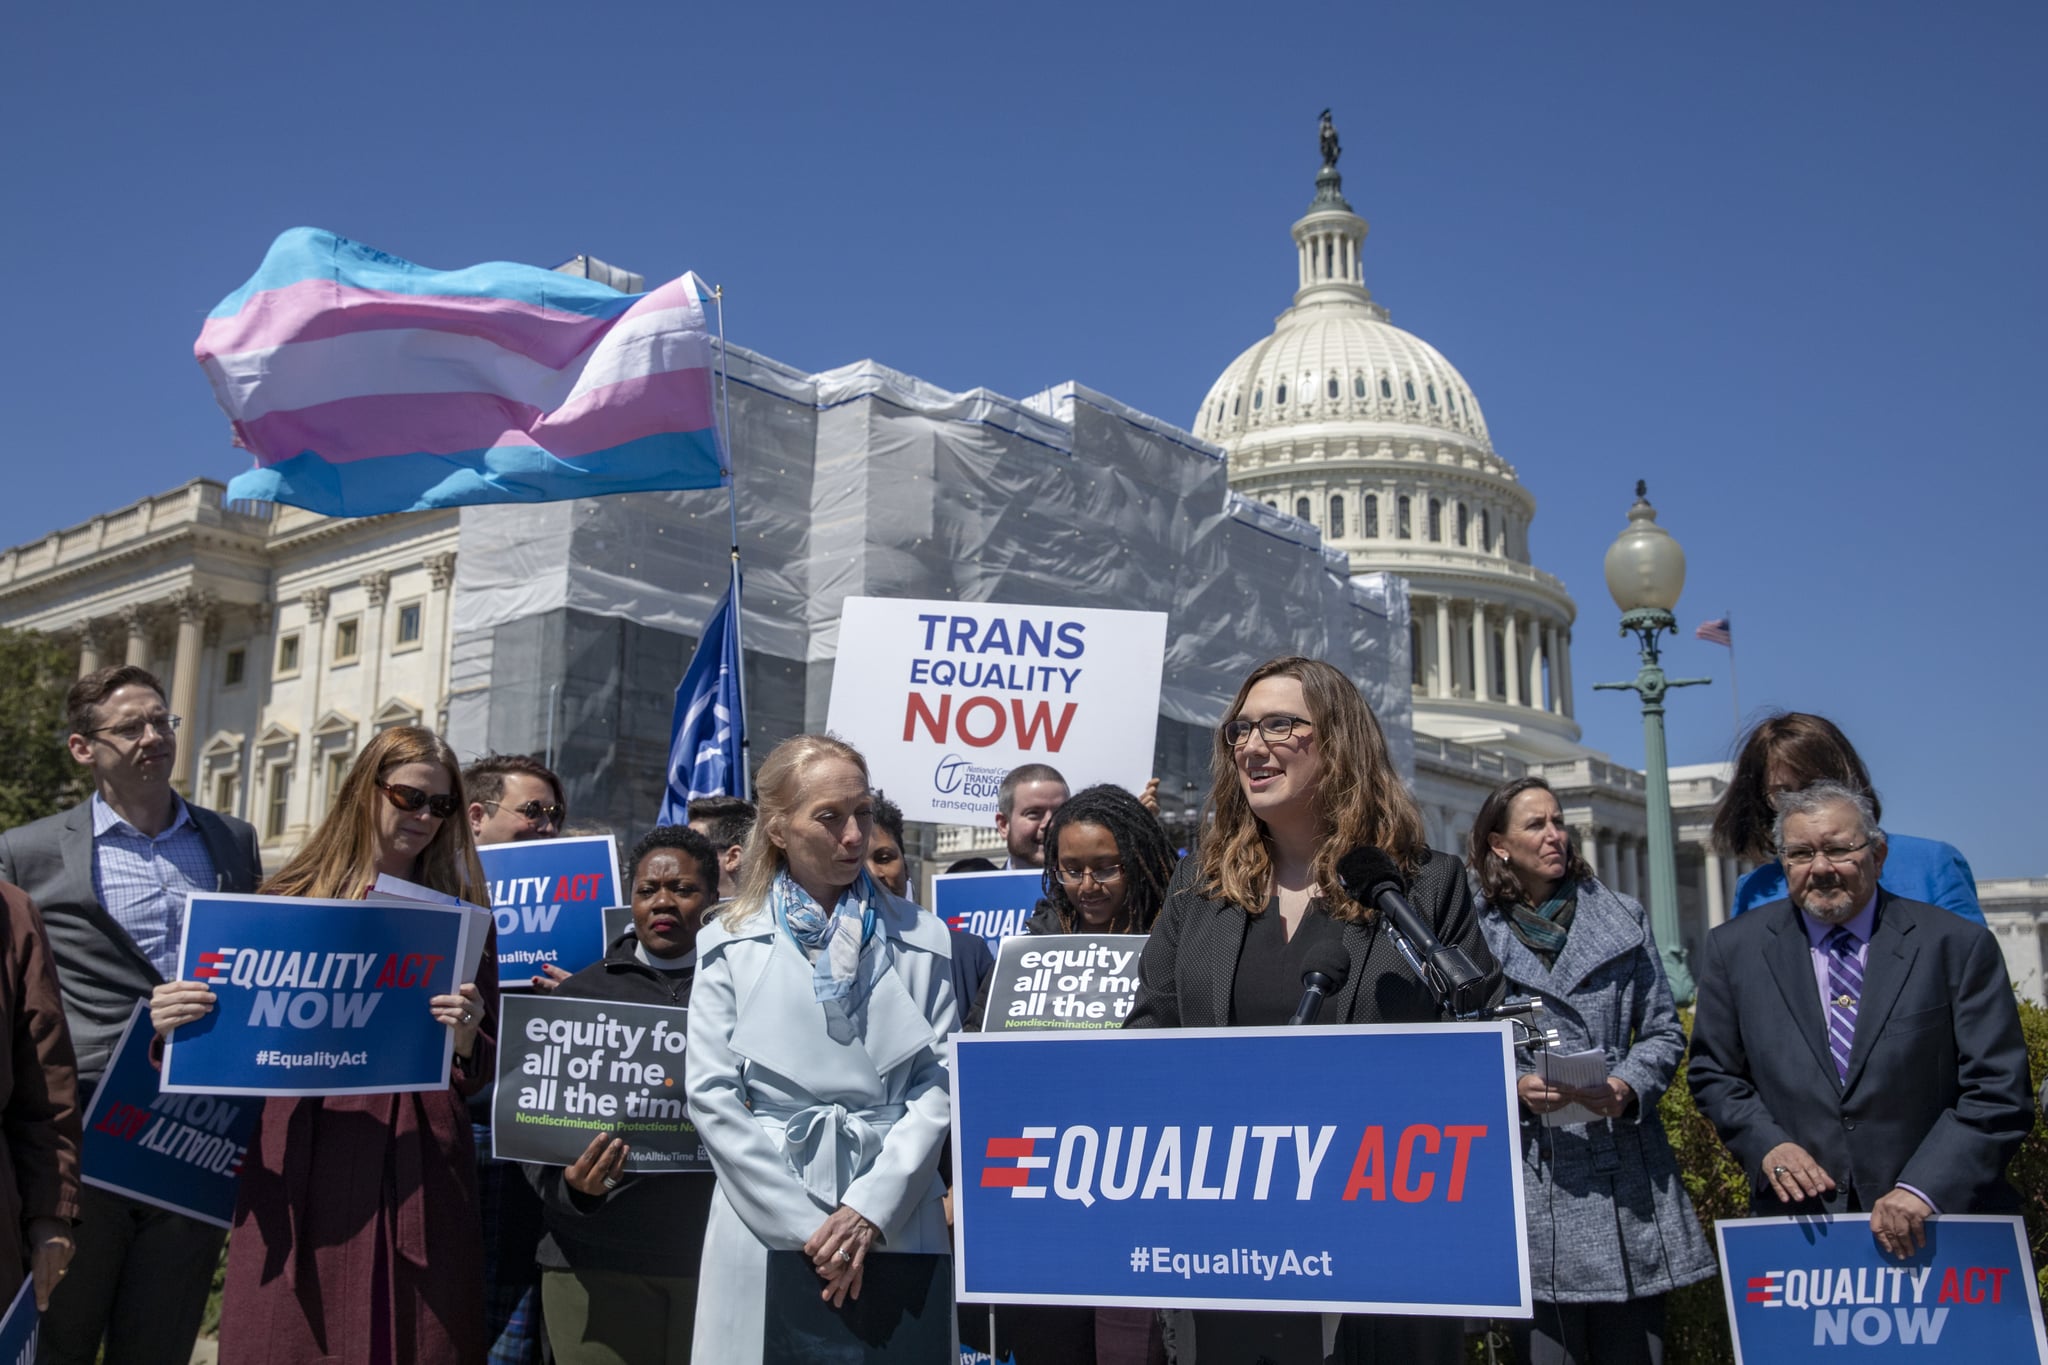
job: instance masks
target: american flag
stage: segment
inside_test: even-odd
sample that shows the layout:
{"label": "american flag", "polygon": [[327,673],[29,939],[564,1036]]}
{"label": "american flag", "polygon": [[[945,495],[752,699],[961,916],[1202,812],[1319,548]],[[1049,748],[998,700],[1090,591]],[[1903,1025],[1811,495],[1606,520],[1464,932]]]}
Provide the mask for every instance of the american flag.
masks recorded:
{"label": "american flag", "polygon": [[1695,630],[1695,638],[1732,649],[1732,627],[1730,617],[1724,616],[1701,623]]}

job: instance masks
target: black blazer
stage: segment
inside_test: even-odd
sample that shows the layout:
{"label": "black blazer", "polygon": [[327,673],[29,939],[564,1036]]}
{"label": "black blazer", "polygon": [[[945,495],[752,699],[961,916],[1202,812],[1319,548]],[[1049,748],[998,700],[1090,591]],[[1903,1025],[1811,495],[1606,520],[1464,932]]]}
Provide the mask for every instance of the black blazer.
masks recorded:
{"label": "black blazer", "polygon": [[[1180,863],[1141,959],[1138,995],[1125,1027],[1219,1027],[1228,1025],[1236,968],[1249,918],[1242,908],[1200,893],[1198,856],[1191,854]],[[1371,923],[1344,923],[1342,938],[1350,959],[1350,976],[1320,1018],[1329,1023],[1432,1022],[1444,1017],[1435,996],[1414,976],[1375,916]],[[1487,976],[1489,1002],[1497,1002],[1504,995],[1504,980],[1479,927],[1461,861],[1430,849],[1409,890],[1409,900],[1445,944],[1460,947]]]}
{"label": "black blazer", "polygon": [[[78,805],[0,835],[0,879],[20,885],[41,907],[55,956],[67,1020],[77,1054],[79,1076],[83,1086],[97,1084],[137,1000],[146,998],[163,979],[135,943],[98,901],[95,889],[91,798]],[[249,823],[187,803],[187,812],[204,841],[216,871],[217,891],[253,893],[262,876],[255,831]]]}
{"label": "black blazer", "polygon": [[[1901,1182],[1925,1193],[1943,1214],[2017,1212],[2020,1204],[2003,1173],[2034,1121],[2027,1052],[2000,948],[1986,929],[1945,910],[1880,891],[1846,1082],[1837,1077],[1803,919],[1789,900],[1762,906],[1711,931],[1701,950],[1688,1078],[1695,1100],[1752,1179],[1752,1206],[1761,1214],[1864,1211]],[[1787,1206],[1778,1200],[1762,1170],[1765,1153],[1784,1141],[1797,1142],[1838,1184],[1824,1201]]]}

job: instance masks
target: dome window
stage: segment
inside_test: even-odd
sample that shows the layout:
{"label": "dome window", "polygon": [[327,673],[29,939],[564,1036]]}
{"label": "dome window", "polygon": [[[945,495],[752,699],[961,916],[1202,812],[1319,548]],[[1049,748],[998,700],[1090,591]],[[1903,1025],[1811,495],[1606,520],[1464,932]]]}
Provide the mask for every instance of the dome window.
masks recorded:
{"label": "dome window", "polygon": [[1277,385],[1276,392],[1276,406],[1284,406],[1287,400],[1287,387],[1284,380]]}
{"label": "dome window", "polygon": [[1489,553],[1492,549],[1492,535],[1490,517],[1490,511],[1483,509],[1480,518],[1480,532],[1481,548]]}
{"label": "dome window", "polygon": [[1311,506],[1310,499],[1304,496],[1296,498],[1295,509],[1295,516],[1305,522],[1311,521]]}
{"label": "dome window", "polygon": [[1397,510],[1397,537],[1404,540],[1412,538],[1411,511],[1411,498],[1405,494],[1398,497]]}
{"label": "dome window", "polygon": [[1353,388],[1354,397],[1364,399],[1367,395],[1367,388],[1366,381],[1362,372],[1354,373]]}
{"label": "dome window", "polygon": [[1253,406],[1255,411],[1261,410],[1263,407],[1264,395],[1263,386],[1255,389]]}
{"label": "dome window", "polygon": [[1345,501],[1341,495],[1335,495],[1330,498],[1329,509],[1329,534],[1333,537],[1342,537],[1345,533]]}
{"label": "dome window", "polygon": [[1242,393],[1234,395],[1232,402],[1232,416],[1241,415],[1242,405]]}
{"label": "dome window", "polygon": [[1415,402],[1417,397],[1415,388],[1412,379],[1404,380],[1404,390],[1407,401],[1411,403]]}
{"label": "dome window", "polygon": [[1468,508],[1462,503],[1457,506],[1455,520],[1457,545],[1469,547],[1469,541],[1470,521]]}
{"label": "dome window", "polygon": [[1341,391],[1338,377],[1333,372],[1328,378],[1326,388],[1328,398],[1334,400],[1339,398]]}
{"label": "dome window", "polygon": [[1429,406],[1433,408],[1438,407],[1438,397],[1436,389],[1433,383],[1427,384],[1427,398]]}
{"label": "dome window", "polygon": [[1380,392],[1382,399],[1391,400],[1394,395],[1389,377],[1381,376],[1379,383]]}
{"label": "dome window", "polygon": [[1442,543],[1443,537],[1442,504],[1440,499],[1431,498],[1428,503],[1428,520],[1427,529],[1428,539],[1433,542]]}
{"label": "dome window", "polygon": [[1367,538],[1377,538],[1379,530],[1379,508],[1377,494],[1368,494],[1364,497],[1360,531],[1361,535]]}

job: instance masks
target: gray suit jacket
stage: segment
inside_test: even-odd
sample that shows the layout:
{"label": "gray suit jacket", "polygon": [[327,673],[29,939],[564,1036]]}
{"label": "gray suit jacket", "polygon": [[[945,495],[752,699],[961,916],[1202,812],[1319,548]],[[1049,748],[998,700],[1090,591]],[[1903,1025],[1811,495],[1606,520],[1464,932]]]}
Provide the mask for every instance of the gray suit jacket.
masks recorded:
{"label": "gray suit jacket", "polygon": [[1695,1100],[1752,1179],[1752,1206],[1763,1215],[1818,1212],[1814,1205],[1781,1205],[1761,1170],[1766,1153],[1783,1141],[1797,1142],[1838,1184],[1822,1202],[1827,1212],[1864,1212],[1901,1182],[1927,1193],[1942,1214],[2018,1212],[2019,1200],[2003,1174],[2034,1122],[2028,1056],[2014,999],[1998,944],[1985,928],[1937,907],[1880,891],[1846,1081],[1837,1076],[1803,922],[1791,901],[1774,901],[1712,930],[1702,947],[1688,1077]]}
{"label": "gray suit jacket", "polygon": [[[137,999],[146,998],[163,979],[128,934],[98,901],[95,891],[91,799],[69,809],[0,835],[0,879],[19,885],[41,908],[54,950],[67,1020],[77,1054],[82,1104],[106,1067]],[[187,803],[187,811],[205,842],[216,871],[220,892],[253,893],[262,876],[255,831],[249,823]]]}
{"label": "gray suit jacket", "polygon": [[[1242,909],[1199,892],[1199,859],[1191,853],[1178,867],[1140,961],[1140,988],[1125,1027],[1221,1027],[1229,1024],[1235,973],[1249,919]],[[1343,941],[1350,960],[1350,973],[1336,997],[1323,1007],[1320,1023],[1434,1022],[1443,1016],[1434,995],[1413,975],[1375,917],[1369,924],[1344,924]],[[1480,929],[1460,861],[1432,849],[1410,885],[1409,901],[1445,944],[1459,947],[1487,977],[1489,1002],[1498,1002],[1504,993],[1502,977]]]}

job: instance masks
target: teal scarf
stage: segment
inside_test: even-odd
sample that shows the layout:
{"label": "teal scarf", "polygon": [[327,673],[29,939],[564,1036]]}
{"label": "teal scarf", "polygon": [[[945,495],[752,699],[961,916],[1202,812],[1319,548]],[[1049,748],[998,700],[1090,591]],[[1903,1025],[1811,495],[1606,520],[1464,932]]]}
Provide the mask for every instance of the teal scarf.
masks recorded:
{"label": "teal scarf", "polygon": [[1546,967],[1552,966],[1566,944],[1576,905],[1576,885],[1567,877],[1548,900],[1533,909],[1519,902],[1509,906],[1510,926],[1518,938],[1540,957]]}

